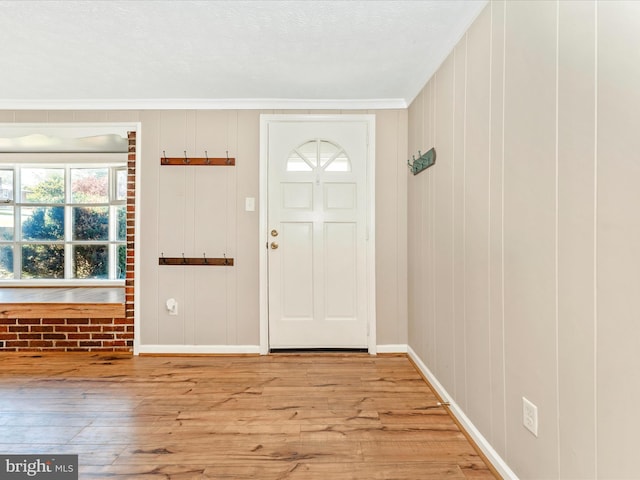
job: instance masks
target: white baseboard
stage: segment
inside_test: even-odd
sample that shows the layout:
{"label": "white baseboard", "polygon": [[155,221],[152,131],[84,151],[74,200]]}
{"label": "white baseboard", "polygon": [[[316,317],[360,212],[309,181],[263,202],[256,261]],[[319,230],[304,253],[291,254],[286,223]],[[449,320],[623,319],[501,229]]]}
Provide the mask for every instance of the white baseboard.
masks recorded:
{"label": "white baseboard", "polygon": [[408,345],[407,350],[408,355],[420,370],[443,400],[450,403],[449,408],[452,413],[498,472],[504,479],[513,480],[519,480],[516,475],[490,444],[473,424],[463,411],[451,398],[449,394],[412,348]]}
{"label": "white baseboard", "polygon": [[259,345],[139,345],[136,354],[259,354]]}
{"label": "white baseboard", "polygon": [[407,353],[408,344],[388,344],[386,345],[377,345],[377,353]]}

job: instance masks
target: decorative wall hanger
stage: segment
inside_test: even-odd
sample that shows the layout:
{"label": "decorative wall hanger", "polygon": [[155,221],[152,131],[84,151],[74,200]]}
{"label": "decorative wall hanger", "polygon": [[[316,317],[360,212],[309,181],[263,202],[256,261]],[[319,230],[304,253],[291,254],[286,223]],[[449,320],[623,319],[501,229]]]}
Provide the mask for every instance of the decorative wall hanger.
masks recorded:
{"label": "decorative wall hanger", "polygon": [[413,164],[408,159],[407,163],[414,176],[429,167],[435,164],[436,158],[436,153],[435,148],[431,148],[430,150],[423,154],[418,150],[419,158],[416,159],[415,154],[413,157]]}
{"label": "decorative wall hanger", "polygon": [[236,159],[233,157],[229,157],[227,150],[226,152],[226,157],[209,157],[207,151],[205,151],[205,157],[189,157],[185,149],[183,157],[167,157],[165,152],[163,149],[163,154],[160,160],[161,165],[166,166],[235,166]]}
{"label": "decorative wall hanger", "polygon": [[234,266],[234,258],[226,258],[226,254],[223,254],[223,258],[208,258],[204,252],[202,257],[185,257],[183,252],[180,257],[165,257],[163,252],[161,255],[158,260],[158,265],[175,266]]}

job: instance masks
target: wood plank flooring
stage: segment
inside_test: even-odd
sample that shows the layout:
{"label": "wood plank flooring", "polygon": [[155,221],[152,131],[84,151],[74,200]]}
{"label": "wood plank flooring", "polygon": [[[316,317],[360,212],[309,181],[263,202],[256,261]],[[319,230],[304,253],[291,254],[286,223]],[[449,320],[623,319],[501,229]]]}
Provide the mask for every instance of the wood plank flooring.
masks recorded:
{"label": "wood plank flooring", "polygon": [[0,453],[11,454],[46,453],[79,454],[80,479],[311,479],[394,479],[398,480],[495,478],[406,357],[332,354],[273,355],[269,356],[146,357],[88,354],[45,355],[25,354],[0,355]]}

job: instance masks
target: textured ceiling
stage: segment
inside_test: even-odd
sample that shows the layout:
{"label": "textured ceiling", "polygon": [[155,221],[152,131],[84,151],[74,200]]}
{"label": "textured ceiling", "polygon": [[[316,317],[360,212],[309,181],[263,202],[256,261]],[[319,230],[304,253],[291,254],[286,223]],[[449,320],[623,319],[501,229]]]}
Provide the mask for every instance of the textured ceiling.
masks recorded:
{"label": "textured ceiling", "polygon": [[384,100],[401,104],[410,102],[448,54],[475,17],[486,4],[486,0],[412,1],[159,1],[0,1],[0,108],[21,103],[37,105],[52,101],[66,102],[96,100],[104,101],[247,100],[377,101]]}

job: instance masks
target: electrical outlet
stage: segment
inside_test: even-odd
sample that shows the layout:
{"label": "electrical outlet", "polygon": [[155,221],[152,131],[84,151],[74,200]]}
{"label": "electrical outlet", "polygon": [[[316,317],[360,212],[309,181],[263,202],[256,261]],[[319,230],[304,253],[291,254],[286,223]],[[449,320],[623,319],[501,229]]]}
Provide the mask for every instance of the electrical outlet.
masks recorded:
{"label": "electrical outlet", "polygon": [[523,424],[534,436],[538,437],[538,413],[537,406],[535,405],[524,397],[522,397],[523,411]]}

